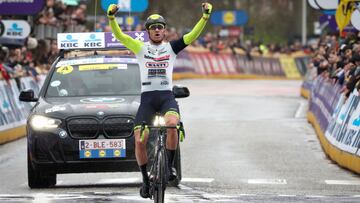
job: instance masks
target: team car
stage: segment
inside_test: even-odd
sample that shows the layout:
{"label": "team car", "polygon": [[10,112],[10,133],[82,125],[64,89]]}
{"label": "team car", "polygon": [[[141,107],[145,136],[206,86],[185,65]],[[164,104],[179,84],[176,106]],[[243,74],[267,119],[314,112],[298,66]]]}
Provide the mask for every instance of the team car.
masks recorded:
{"label": "team car", "polygon": [[[30,188],[42,188],[56,185],[56,174],[71,173],[104,172],[130,172],[139,170],[135,155],[135,142],[133,134],[134,121],[140,101],[141,88],[140,77],[140,72],[137,59],[127,53],[121,45],[116,45],[112,38],[110,47],[107,47],[105,38],[112,33],[88,33],[84,34],[72,33],[58,36],[58,46],[62,50],[52,65],[39,94],[35,95],[31,89],[21,91],[19,99],[25,102],[36,102],[29,115],[26,126],[27,142],[28,184]],[[176,98],[186,97],[190,94],[187,88],[174,86],[173,91]],[[178,179],[181,179],[180,147],[178,147],[175,163],[178,173]],[[132,33],[132,36],[145,38],[147,33]],[[150,141],[148,145],[148,152],[152,151]]]}

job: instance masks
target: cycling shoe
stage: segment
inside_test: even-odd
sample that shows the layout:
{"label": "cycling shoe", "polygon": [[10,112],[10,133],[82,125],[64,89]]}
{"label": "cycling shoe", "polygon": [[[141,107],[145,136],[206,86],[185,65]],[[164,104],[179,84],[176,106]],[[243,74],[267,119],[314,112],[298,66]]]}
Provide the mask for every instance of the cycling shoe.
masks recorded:
{"label": "cycling shoe", "polygon": [[150,198],[150,191],[149,193],[150,187],[148,183],[143,183],[140,189],[140,196],[143,198]]}

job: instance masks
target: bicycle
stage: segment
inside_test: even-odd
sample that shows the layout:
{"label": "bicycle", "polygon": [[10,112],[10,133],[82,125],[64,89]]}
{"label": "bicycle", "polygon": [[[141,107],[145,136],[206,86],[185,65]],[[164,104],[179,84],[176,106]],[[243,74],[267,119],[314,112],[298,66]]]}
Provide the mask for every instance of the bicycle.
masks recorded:
{"label": "bicycle", "polygon": [[[150,177],[150,199],[153,199],[155,203],[163,203],[165,196],[165,192],[168,181],[168,171],[167,169],[168,165],[168,161],[165,144],[166,142],[167,129],[177,129],[180,141],[182,142],[184,138],[184,131],[183,126],[181,122],[176,126],[165,126],[165,122],[162,116],[161,117],[158,113],[155,117],[155,121],[153,126],[149,126],[144,123],[142,124],[141,129],[140,136],[141,134],[141,140],[143,140],[144,134],[144,130],[148,127],[149,131],[153,130],[155,136],[154,155],[154,159],[151,165],[149,177]],[[176,185],[180,183],[181,177],[177,179]]]}

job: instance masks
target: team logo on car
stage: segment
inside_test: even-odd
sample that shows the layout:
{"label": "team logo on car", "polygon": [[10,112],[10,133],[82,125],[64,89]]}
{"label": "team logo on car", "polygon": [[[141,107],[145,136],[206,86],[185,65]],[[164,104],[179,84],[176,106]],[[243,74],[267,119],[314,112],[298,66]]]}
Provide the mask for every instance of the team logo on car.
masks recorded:
{"label": "team logo on car", "polygon": [[80,102],[85,103],[120,103],[125,101],[125,99],[121,98],[113,98],[102,97],[98,98],[93,98],[81,99]]}
{"label": "team logo on car", "polygon": [[63,75],[71,73],[73,71],[73,67],[71,66],[63,66],[59,68],[58,68],[56,72],[60,74],[64,74]]}
{"label": "team logo on car", "polygon": [[99,116],[103,116],[105,113],[102,111],[101,111],[96,114]]}

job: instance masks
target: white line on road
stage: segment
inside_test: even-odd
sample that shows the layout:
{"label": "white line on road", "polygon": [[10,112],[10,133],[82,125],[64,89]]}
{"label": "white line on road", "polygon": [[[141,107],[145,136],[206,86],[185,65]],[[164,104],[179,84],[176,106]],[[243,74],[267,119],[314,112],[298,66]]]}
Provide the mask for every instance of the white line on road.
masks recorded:
{"label": "white line on road", "polygon": [[133,178],[126,178],[110,179],[102,179],[97,182],[97,184],[126,184],[137,183],[141,183],[141,182],[140,178],[135,177]]}
{"label": "white line on road", "polygon": [[249,194],[242,193],[237,195],[241,196],[256,196],[256,194],[250,194]]}
{"label": "white line on road", "polygon": [[296,195],[290,195],[282,194],[277,195],[280,197],[296,197]]}
{"label": "white line on road", "polygon": [[[98,184],[124,184],[129,183],[127,184],[136,183],[141,183],[141,179],[137,177],[129,177],[131,178],[126,178],[108,179],[102,179],[95,183]],[[182,178],[182,181],[180,182],[195,183],[210,183],[214,181],[214,179],[212,178]]]}
{"label": "white line on road", "polygon": [[249,179],[248,182],[250,184],[273,184],[282,185],[287,184],[287,181],[284,179]]}
{"label": "white line on road", "polygon": [[182,184],[179,184],[178,186],[180,190],[193,190],[193,189]]}
{"label": "white line on road", "polygon": [[304,197],[313,198],[325,198],[325,196],[319,195],[307,195]]}
{"label": "white line on road", "polygon": [[299,102],[299,106],[295,114],[295,118],[299,118],[303,115],[301,115],[303,111],[303,110],[306,106],[306,102]]}
{"label": "white line on road", "polygon": [[325,180],[325,183],[331,185],[360,185],[360,181],[354,180]]}
{"label": "white line on road", "polygon": [[210,183],[214,181],[214,179],[212,178],[182,178],[181,182],[188,182],[203,183]]}

